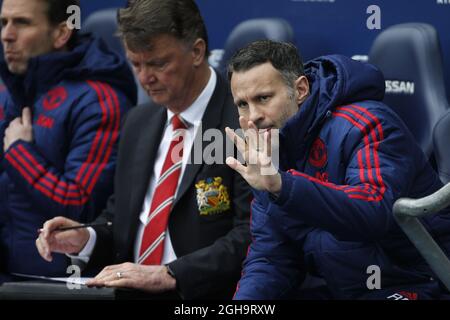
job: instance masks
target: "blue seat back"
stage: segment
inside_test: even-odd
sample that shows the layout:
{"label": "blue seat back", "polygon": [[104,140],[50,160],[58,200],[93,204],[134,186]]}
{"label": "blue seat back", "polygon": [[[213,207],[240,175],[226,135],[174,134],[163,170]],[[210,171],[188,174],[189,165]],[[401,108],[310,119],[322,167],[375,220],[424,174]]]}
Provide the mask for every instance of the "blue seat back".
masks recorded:
{"label": "blue seat back", "polygon": [[289,42],[294,43],[294,32],[289,22],[280,18],[259,18],[257,19],[252,19],[244,21],[237,25],[232,31],[228,37],[225,44],[223,57],[219,65],[219,70],[224,74],[226,73],[227,65],[230,59],[236,51],[254,41],[268,39],[276,41]]}
{"label": "blue seat back", "polygon": [[374,42],[369,55],[369,62],[379,67],[385,76],[386,84],[386,93],[384,102],[396,111],[406,124],[427,156],[431,157],[433,152],[432,131],[436,123],[448,109],[444,84],[442,58],[438,36],[436,30],[431,25],[420,23],[409,23],[392,26],[380,33]]}
{"label": "blue seat back", "polygon": [[113,50],[123,56],[125,56],[124,48],[122,42],[116,34],[118,26],[117,21],[117,12],[118,8],[109,8],[94,12],[88,16],[84,23],[81,31],[84,33],[91,33],[102,38],[107,44],[109,48]]}

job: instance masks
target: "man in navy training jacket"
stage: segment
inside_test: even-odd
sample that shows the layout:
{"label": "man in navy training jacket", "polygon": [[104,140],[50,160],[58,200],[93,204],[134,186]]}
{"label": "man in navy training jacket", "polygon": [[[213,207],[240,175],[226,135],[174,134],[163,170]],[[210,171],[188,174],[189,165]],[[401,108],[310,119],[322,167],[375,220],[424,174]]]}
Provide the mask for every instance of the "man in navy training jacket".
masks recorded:
{"label": "man in navy training jacket", "polygon": [[71,260],[64,255],[56,255],[53,263],[49,263],[40,258],[35,243],[38,228],[48,219],[60,215],[85,222],[93,220],[105,205],[108,197],[112,192],[120,123],[125,113],[136,101],[136,88],[132,73],[125,60],[110,51],[103,43],[88,36],[79,36],[66,22],[69,16],[66,12],[70,5],[80,5],[78,0],[4,0],[1,9],[1,37],[5,58],[0,64],[0,74],[6,86],[0,94],[0,270],[2,274],[21,273],[51,276],[67,276],[66,269]]}
{"label": "man in navy training jacket", "polygon": [[[233,158],[227,158],[227,164],[241,174],[253,188],[251,232],[253,239],[235,297],[242,299],[323,298],[336,299],[437,299],[447,292],[396,223],[392,213],[393,202],[400,197],[419,198],[435,192],[443,185],[403,122],[390,108],[382,103],[385,88],[383,76],[374,66],[337,55],[320,57],[303,65],[294,45],[260,40],[235,53],[229,65],[229,74],[234,101],[240,113],[240,125],[246,132],[246,142],[228,128],[227,132],[243,155],[247,165],[242,164]],[[423,219],[423,224],[448,254],[450,222],[448,212],[442,212],[437,216]],[[266,150],[274,134],[273,129],[279,129],[279,167],[266,161],[271,154]],[[306,275],[316,277],[323,285],[305,290],[298,290]],[[380,269],[380,286],[374,290],[370,278],[373,266]],[[270,175],[260,173],[271,166],[276,170]]]}

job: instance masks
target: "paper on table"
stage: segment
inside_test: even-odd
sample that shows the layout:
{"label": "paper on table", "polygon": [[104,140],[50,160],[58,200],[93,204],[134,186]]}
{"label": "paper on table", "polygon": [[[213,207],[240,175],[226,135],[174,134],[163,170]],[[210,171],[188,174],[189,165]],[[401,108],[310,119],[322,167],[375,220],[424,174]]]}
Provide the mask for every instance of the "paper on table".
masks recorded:
{"label": "paper on table", "polygon": [[51,281],[63,282],[72,284],[76,284],[85,285],[88,280],[93,278],[87,277],[50,277],[34,275],[27,274],[13,273],[12,272],[13,275],[21,277],[29,278],[46,280]]}

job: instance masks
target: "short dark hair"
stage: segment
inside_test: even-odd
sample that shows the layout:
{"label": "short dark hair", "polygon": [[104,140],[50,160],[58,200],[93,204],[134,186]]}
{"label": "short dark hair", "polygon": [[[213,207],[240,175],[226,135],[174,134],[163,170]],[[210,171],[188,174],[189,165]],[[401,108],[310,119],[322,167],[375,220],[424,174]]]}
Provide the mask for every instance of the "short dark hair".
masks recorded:
{"label": "short dark hair", "polygon": [[[47,17],[50,25],[55,26],[63,22],[68,20],[71,14],[67,12],[67,8],[73,5],[80,6],[80,0],[41,0],[47,4]],[[74,45],[77,29],[72,29],[72,35],[69,41],[68,46],[73,46]]]}
{"label": "short dark hair", "polygon": [[134,51],[150,49],[151,41],[156,35],[169,34],[191,45],[196,39],[200,38],[204,40],[206,44],[206,51],[205,58],[209,55],[208,42],[208,38],[205,24],[197,5],[193,0],[128,0],[127,7],[118,11],[119,36],[123,39],[128,48]]}
{"label": "short dark hair", "polygon": [[303,63],[299,52],[293,44],[268,40],[258,40],[237,51],[230,60],[228,67],[228,78],[231,80],[233,72],[247,71],[256,66],[269,62],[281,73],[287,85],[291,86],[296,79],[304,74]]}

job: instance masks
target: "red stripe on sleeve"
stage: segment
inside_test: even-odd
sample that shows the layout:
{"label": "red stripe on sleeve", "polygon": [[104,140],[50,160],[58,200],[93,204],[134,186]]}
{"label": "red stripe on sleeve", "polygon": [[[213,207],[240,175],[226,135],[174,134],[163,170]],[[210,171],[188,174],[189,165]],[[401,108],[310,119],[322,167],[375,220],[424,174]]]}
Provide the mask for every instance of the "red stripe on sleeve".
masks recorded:
{"label": "red stripe on sleeve", "polygon": [[107,109],[104,102],[105,98],[101,93],[97,86],[97,83],[93,81],[87,81],[90,87],[94,89],[97,95],[102,113],[102,117],[100,126],[96,132],[92,145],[89,151],[88,157],[81,167],[74,181],[79,181],[83,186],[86,184],[82,182],[89,176],[85,173],[88,167],[93,165],[93,160],[96,154],[99,150],[98,146],[108,124]]}
{"label": "red stripe on sleeve", "polygon": [[75,200],[62,199],[62,198],[52,193],[35,182],[28,172],[21,167],[20,164],[15,161],[9,153],[8,152],[5,156],[5,157],[20,174],[26,179],[29,184],[42,193],[56,202],[61,204],[64,205],[81,205],[84,203],[83,201]]}
{"label": "red stripe on sleeve", "polygon": [[[381,189],[385,189],[384,183],[381,174],[379,164],[378,148],[380,143],[384,136],[381,124],[377,117],[372,114],[363,108],[358,106],[352,105],[354,107],[368,115],[375,123],[374,127],[372,123],[368,118],[364,117],[348,107],[342,107],[337,109],[345,110],[349,112],[357,118],[365,123],[369,126],[372,137],[374,143],[373,154],[375,165],[375,169],[377,182]],[[378,140],[375,131],[375,127],[377,129],[379,136]]]}
{"label": "red stripe on sleeve", "polygon": [[35,168],[41,172],[41,174],[45,175],[45,177],[54,182],[60,184],[60,188],[66,189],[79,190],[79,186],[75,184],[65,183],[67,182],[61,181],[60,182],[59,178],[50,172],[47,171],[28,151],[23,145],[18,145],[17,148],[20,153],[24,155],[33,166]]}
{"label": "red stripe on sleeve", "polygon": [[[366,162],[369,181],[374,185],[376,185],[373,174],[372,169],[370,153],[370,148],[369,133],[366,128],[359,123],[354,120],[348,115],[344,113],[339,112],[335,112],[334,115],[337,116],[341,117],[352,123],[355,126],[361,130],[364,136],[364,142],[365,146],[364,146]],[[341,108],[337,108],[337,110],[343,109]]]}
{"label": "red stripe on sleeve", "polygon": [[[64,198],[78,198],[78,200],[84,200],[85,196],[84,196],[79,192],[72,192],[68,191],[67,184],[65,188],[61,186],[56,182],[51,182],[44,179],[48,173],[41,165],[30,165],[25,159],[22,155],[26,155],[29,159],[31,156],[25,148],[22,149],[26,152],[22,152],[21,155],[14,147],[11,152],[23,169],[24,168],[26,170],[27,174],[31,176],[33,185],[39,183],[44,187],[48,188],[50,193],[54,192],[60,194]],[[36,171],[37,168],[40,172]],[[26,178],[22,173],[21,174]],[[63,188],[63,190],[60,189]]]}
{"label": "red stripe on sleeve", "polygon": [[[117,142],[120,123],[120,114],[119,103],[117,95],[113,89],[108,85],[104,84],[100,84],[100,88],[106,93],[108,97],[107,101],[110,108],[113,116],[108,127],[108,131],[111,136],[108,140],[106,136],[103,144],[102,145],[102,149],[106,147],[105,151],[98,167],[92,179],[87,187],[88,192],[91,193],[101,173],[107,164],[114,147],[115,143]],[[101,153],[98,154],[101,155]]]}

